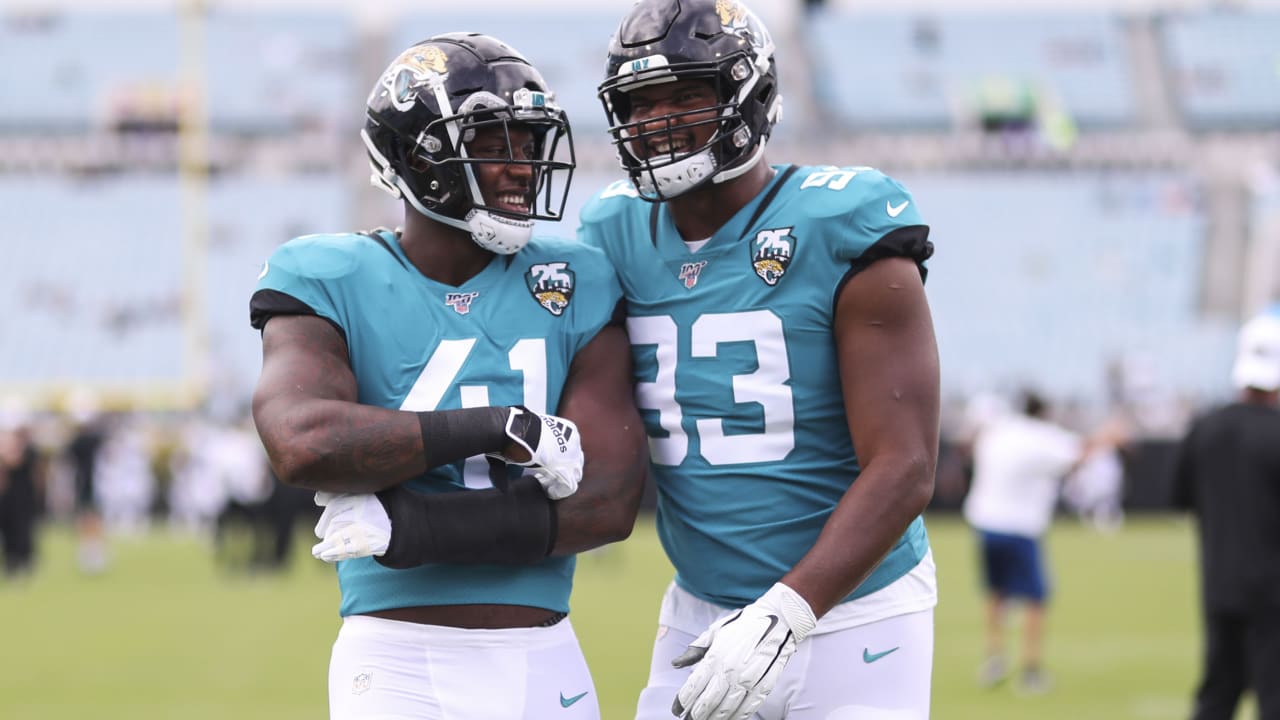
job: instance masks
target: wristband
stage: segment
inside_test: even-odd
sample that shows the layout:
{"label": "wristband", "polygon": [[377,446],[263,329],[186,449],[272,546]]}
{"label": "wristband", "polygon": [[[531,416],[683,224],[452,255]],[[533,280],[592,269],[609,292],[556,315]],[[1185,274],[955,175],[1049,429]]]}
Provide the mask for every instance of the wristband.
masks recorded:
{"label": "wristband", "polygon": [[426,466],[427,470],[478,455],[501,452],[510,442],[505,430],[510,408],[506,406],[488,406],[484,407],[415,413],[418,417]]}

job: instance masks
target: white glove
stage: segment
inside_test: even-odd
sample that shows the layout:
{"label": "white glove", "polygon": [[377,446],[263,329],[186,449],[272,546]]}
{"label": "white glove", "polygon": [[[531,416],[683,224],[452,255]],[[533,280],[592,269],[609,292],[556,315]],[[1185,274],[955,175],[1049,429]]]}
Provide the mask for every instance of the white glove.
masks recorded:
{"label": "white glove", "polygon": [[779,581],[752,604],[714,623],[689,645],[688,650],[671,662],[677,669],[698,663],[678,692],[672,707],[673,715],[691,720],[745,720],[751,716],[770,693],[797,646],[815,627],[817,620],[808,603],[798,593]]}
{"label": "white glove", "polygon": [[314,530],[316,537],[322,541],[312,547],[312,555],[318,559],[331,563],[342,560],[386,554],[391,536],[391,522],[382,504],[374,494],[335,494],[321,491],[316,493],[315,503],[325,508]]}
{"label": "white glove", "polygon": [[534,475],[549,498],[556,500],[564,498],[575,493],[582,478],[584,459],[578,429],[572,421],[556,416],[536,413],[519,406],[513,406],[504,429],[507,436],[529,452],[530,460],[519,463],[497,453],[490,455],[510,464],[534,468]]}

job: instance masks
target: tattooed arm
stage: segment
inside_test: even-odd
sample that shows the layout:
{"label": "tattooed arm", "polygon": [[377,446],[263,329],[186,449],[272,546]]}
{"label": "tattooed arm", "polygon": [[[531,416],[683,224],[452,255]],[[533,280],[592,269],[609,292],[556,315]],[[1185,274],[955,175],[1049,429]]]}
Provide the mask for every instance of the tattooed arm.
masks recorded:
{"label": "tattooed arm", "polygon": [[271,318],[263,329],[263,369],[253,397],[253,417],[275,474],[285,483],[312,489],[340,492],[375,492],[422,473],[427,466],[419,420],[413,413],[356,404],[357,388],[343,337],[328,321],[313,315],[282,315]]}

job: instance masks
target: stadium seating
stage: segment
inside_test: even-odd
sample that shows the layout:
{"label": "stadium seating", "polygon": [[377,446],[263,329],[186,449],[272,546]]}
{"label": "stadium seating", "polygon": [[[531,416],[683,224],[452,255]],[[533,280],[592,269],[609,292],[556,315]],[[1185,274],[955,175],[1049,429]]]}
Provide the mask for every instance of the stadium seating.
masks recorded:
{"label": "stadium seating", "polygon": [[166,103],[177,83],[178,19],[174,13],[122,12],[83,12],[0,16],[0,109],[0,124],[5,130],[82,131],[103,123],[113,113],[125,111],[130,104]]}
{"label": "stadium seating", "polygon": [[[174,176],[120,176],[89,180],[60,176],[0,178],[0,219],[13,241],[0,268],[0,307],[6,308],[0,326],[0,376],[7,382],[44,382],[75,378],[107,383],[144,383],[180,380],[189,369],[186,353],[187,325],[183,312],[185,250],[179,186]],[[237,393],[252,385],[260,365],[260,343],[247,322],[247,303],[263,261],[278,244],[294,235],[348,228],[347,197],[342,181],[335,176],[272,178],[235,177],[213,183],[208,199],[210,230],[203,273],[205,317],[195,320],[208,330],[215,373],[233,380]]]}
{"label": "stadium seating", "polygon": [[240,176],[220,178],[210,187],[209,206],[210,228],[206,268],[206,306],[210,344],[216,381],[235,390],[250,387],[256,380],[261,364],[261,344],[257,333],[248,326],[248,303],[263,263],[279,244],[299,235],[356,230],[351,207],[351,187],[344,177],[334,174],[273,177]]}
{"label": "stadium seating", "polygon": [[[579,11],[564,15],[551,10],[496,13],[479,18],[474,14],[451,14],[447,11],[408,15],[396,24],[396,31],[389,39],[390,47],[401,50],[433,34],[454,31],[481,31],[509,42],[538,67],[572,121],[576,135],[603,134],[605,127],[605,115],[594,90],[603,79],[608,42],[618,23],[618,12],[607,10]],[[389,52],[385,62],[390,62],[395,52]]]}
{"label": "stadium seating", "polygon": [[1204,223],[1196,185],[1188,177],[1167,174],[1039,173],[963,174],[904,176],[930,224],[936,249],[927,286],[939,338],[944,382],[951,392],[988,390],[993,377],[1008,383],[1034,383],[1056,396],[1088,397],[1104,384],[1108,364],[1135,359],[1154,359],[1150,381],[1209,393],[1222,385],[1231,343],[1220,343],[1225,329],[1202,322],[1197,311]]}
{"label": "stadium seating", "polygon": [[938,16],[866,15],[832,11],[818,16],[810,27],[815,46],[809,49],[817,98],[832,115],[850,127],[941,129],[953,124],[986,83],[1003,82],[1031,88],[1043,102],[1053,102],[1082,126],[1116,126],[1132,122],[1135,114],[1130,72],[1121,24],[1117,18],[1100,15],[1073,14],[1056,16],[1044,14],[999,16],[971,14]]}
{"label": "stadium seating", "polygon": [[0,178],[0,219],[12,239],[0,268],[0,305],[6,309],[0,329],[0,347],[5,348],[2,376],[8,381],[39,382],[71,377],[110,383],[181,378],[184,361],[180,300],[183,280],[178,187],[170,177],[123,177],[83,180],[62,176]]}
{"label": "stadium seating", "polygon": [[337,128],[348,130],[359,126],[361,113],[352,111],[353,104],[362,101],[367,90],[357,78],[356,32],[348,16],[338,13],[213,13],[208,17],[207,44],[209,59],[207,66],[210,121],[215,128],[245,132],[282,132],[300,128]]}
{"label": "stadium seating", "polygon": [[[185,38],[179,18],[174,12],[138,12],[12,15],[0,23],[0,124],[4,130],[81,132],[102,127],[150,126],[173,129],[182,97],[188,93],[180,48],[196,46]],[[207,60],[191,67],[205,75],[209,121],[216,132],[278,132],[320,126],[353,127],[358,117],[349,107],[363,97],[364,90],[355,90],[355,29],[346,15],[307,13],[209,13],[203,28]]]}
{"label": "stadium seating", "polygon": [[1163,19],[1163,37],[1169,76],[1186,122],[1197,129],[1280,129],[1280,11],[1224,12],[1169,16]]}
{"label": "stadium seating", "polygon": [[[1253,130],[1280,130],[1280,12],[1217,11],[1125,18],[1099,11],[874,15],[835,7],[805,15],[770,4],[787,104],[772,160],[844,157],[840,162],[880,162],[914,190],[938,244],[929,285],[943,356],[944,385],[951,394],[1034,378],[1054,395],[1098,396],[1108,362],[1146,356],[1161,383],[1208,398],[1225,388],[1232,330],[1205,316],[1224,312],[1201,287],[1214,240],[1200,182],[1246,185],[1255,171],[1244,162],[1237,176],[1196,179],[1169,168],[1194,168],[1208,138],[1185,130],[1237,131],[1211,155],[1214,168],[1256,146],[1264,163],[1274,142]],[[133,124],[171,130],[184,89],[184,27],[174,9],[95,9],[0,12],[0,220],[17,241],[0,264],[0,347],[0,381],[176,379],[188,370],[182,310],[184,228],[174,138],[110,133]],[[210,8],[205,15],[203,76],[212,137],[205,309],[214,369],[234,392],[246,392],[260,364],[258,339],[245,323],[245,304],[262,260],[285,238],[309,232],[353,229],[355,214],[398,219],[401,206],[368,188],[355,129],[372,75],[402,48],[442,30],[481,30],[510,41],[543,71],[573,121],[580,160],[563,224],[540,223],[540,232],[572,235],[579,209],[594,192],[621,176],[606,138],[604,115],[595,94],[620,8],[554,3],[504,12],[450,8],[386,14],[383,24],[357,25],[357,10],[299,9],[270,3],[261,10]],[[1002,139],[959,128],[974,122],[975,97],[993,85],[1029,89],[1066,112],[1082,132],[1082,141],[1058,154],[1003,151]],[[1137,100],[1135,67],[1151,75],[1157,45],[1180,115]],[[1277,223],[1280,194],[1264,192],[1246,218],[1254,232]],[[75,261],[54,263],[47,249],[54,244]],[[846,151],[871,147],[871,160]]]}

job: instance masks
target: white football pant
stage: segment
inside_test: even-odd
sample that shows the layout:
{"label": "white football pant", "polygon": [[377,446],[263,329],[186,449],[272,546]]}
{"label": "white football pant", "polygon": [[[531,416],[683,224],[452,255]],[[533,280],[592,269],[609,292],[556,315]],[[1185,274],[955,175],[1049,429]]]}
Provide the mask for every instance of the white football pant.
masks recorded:
{"label": "white football pant", "polygon": [[[757,720],[923,720],[929,717],[934,634],[934,609],[930,608],[829,632],[815,632],[798,646],[774,689],[754,715]],[[670,664],[698,635],[662,624],[655,641],[648,684],[639,697],[636,719],[641,720],[672,720],[671,702],[693,668],[675,669]],[[698,599],[673,585],[663,602],[663,619],[676,607],[678,614],[703,616],[709,608],[716,608],[718,616],[730,612]],[[701,612],[691,606],[702,605]]]}
{"label": "white football pant", "polygon": [[587,665],[568,618],[551,627],[472,630],[403,622],[365,616],[345,617],[332,652],[329,674],[330,720],[600,720],[598,700]]}

